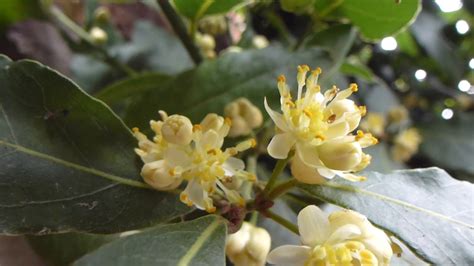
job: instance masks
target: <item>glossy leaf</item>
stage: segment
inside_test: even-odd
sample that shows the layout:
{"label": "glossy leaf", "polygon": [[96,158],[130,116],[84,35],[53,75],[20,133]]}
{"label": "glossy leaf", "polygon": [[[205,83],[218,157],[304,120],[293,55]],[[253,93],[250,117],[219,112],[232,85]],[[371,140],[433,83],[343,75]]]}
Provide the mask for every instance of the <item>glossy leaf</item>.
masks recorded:
{"label": "glossy leaf", "polygon": [[[272,104],[278,104],[278,90],[276,86],[276,78],[281,74],[285,74],[289,83],[294,89],[296,85],[295,77],[297,72],[296,68],[298,64],[308,64],[312,67],[320,66],[324,71],[331,72],[332,62],[327,53],[317,48],[313,48],[299,52],[291,53],[279,47],[271,47],[261,50],[252,50],[239,53],[232,53],[226,54],[214,60],[205,62],[195,69],[179,75],[166,86],[158,88],[151,92],[143,95],[142,99],[134,103],[128,111],[126,121],[128,125],[148,128],[148,119],[156,118],[158,110],[164,110],[170,114],[178,113],[189,116],[193,122],[197,123],[209,112],[222,113],[225,105],[238,97],[246,97],[263,110],[263,100],[266,96]],[[323,73],[322,82],[329,77]]]}
{"label": "glossy leaf", "polygon": [[420,151],[424,156],[428,158],[436,165],[454,170],[460,170],[474,175],[474,143],[473,139],[474,127],[474,117],[470,114],[466,114],[458,113],[453,119],[449,120],[436,119],[427,123],[422,124],[420,128],[423,139],[420,147]]}
{"label": "glossy leaf", "polygon": [[146,230],[103,246],[96,251],[81,258],[74,264],[75,266],[98,265],[106,266],[111,265],[139,265],[144,266],[149,265],[178,266],[195,265],[225,265],[225,256],[224,252],[226,233],[226,227],[223,219],[216,216],[208,216],[188,222],[161,226]]}
{"label": "glossy leaf", "polygon": [[148,226],[169,220],[185,212],[189,209],[179,202],[177,194],[157,192],[151,189],[142,181],[140,174],[141,163],[133,151],[136,141],[125,125],[106,105],[86,94],[72,82],[57,72],[34,61],[24,61],[12,62],[6,57],[0,57],[0,163],[1,167],[0,174],[0,233],[7,234],[44,234],[54,232],[80,231],[93,232],[116,232]]}
{"label": "glossy leaf", "polygon": [[302,190],[320,199],[337,205],[355,210],[365,215],[374,223],[391,232],[427,261],[437,265],[470,265],[474,263],[473,245],[474,231],[474,218],[472,205],[474,194],[474,184],[455,180],[444,171],[438,168],[395,171],[389,174],[383,174],[375,172],[367,172],[367,182],[353,183],[339,180],[328,182],[319,186],[303,185],[299,186]]}
{"label": "glossy leaf", "polygon": [[339,11],[345,16],[349,18],[353,24],[357,26],[364,37],[370,39],[375,40],[395,34],[413,22],[421,8],[420,0],[399,1],[398,5],[395,0],[344,0],[339,7]]}
{"label": "glossy leaf", "polygon": [[199,16],[207,15],[211,15],[228,12],[233,7],[243,2],[242,0],[173,0],[176,8],[181,14],[190,19],[200,18]]}

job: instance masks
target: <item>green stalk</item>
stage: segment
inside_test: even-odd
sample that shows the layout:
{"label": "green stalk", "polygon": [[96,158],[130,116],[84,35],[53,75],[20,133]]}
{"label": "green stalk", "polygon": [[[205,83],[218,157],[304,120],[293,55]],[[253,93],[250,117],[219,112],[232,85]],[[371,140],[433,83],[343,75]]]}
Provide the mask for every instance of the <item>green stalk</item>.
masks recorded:
{"label": "green stalk", "polygon": [[266,216],[279,224],[286,228],[290,231],[298,235],[299,235],[299,231],[296,225],[279,215],[269,210],[266,210],[265,213]]}
{"label": "green stalk", "polygon": [[278,185],[272,190],[269,192],[268,197],[271,200],[273,200],[284,194],[294,187],[298,182],[296,179],[292,178],[290,180],[283,182]]}
{"label": "green stalk", "polygon": [[290,151],[286,159],[281,159],[277,161],[277,163],[274,168],[270,178],[267,183],[264,189],[263,193],[266,195],[268,195],[268,194],[276,182],[279,176],[293,156],[294,155],[294,151]]}
{"label": "green stalk", "polygon": [[193,61],[198,66],[202,61],[202,57],[199,50],[192,40],[188,34],[185,26],[179,15],[176,12],[169,2],[169,0],[157,0],[157,2],[160,6],[162,10],[172,27],[175,32],[185,47]]}

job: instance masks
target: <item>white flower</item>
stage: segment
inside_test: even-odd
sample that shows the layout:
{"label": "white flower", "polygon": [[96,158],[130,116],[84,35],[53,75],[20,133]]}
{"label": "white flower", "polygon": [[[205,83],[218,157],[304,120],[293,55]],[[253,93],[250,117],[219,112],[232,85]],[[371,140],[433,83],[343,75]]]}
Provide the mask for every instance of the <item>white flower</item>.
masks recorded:
{"label": "white flower", "polygon": [[236,146],[222,150],[224,138],[228,134],[231,122],[214,114],[208,114],[200,124],[192,126],[188,118],[176,115],[168,116],[165,112],[159,111],[163,121],[151,121],[150,125],[155,134],[152,142],[135,127],[133,131],[139,142],[139,148],[135,150],[144,163],[141,174],[147,183],[158,190],[168,190],[175,189],[184,179],[188,182],[186,187],[180,196],[181,201],[187,204],[213,213],[216,209],[213,203],[213,198],[224,198],[232,203],[242,205],[246,203],[238,191],[228,188],[239,180],[255,181],[256,177],[244,170],[245,166],[242,160],[232,157],[238,153],[254,146],[255,140],[244,141]]}
{"label": "white flower", "polygon": [[366,217],[354,211],[346,210],[333,212],[329,217],[316,206],[312,205],[301,210],[298,216],[298,226],[302,245],[298,246],[294,245],[289,245],[281,246],[271,251],[266,260],[272,264],[290,266],[325,265],[388,265],[393,254],[388,236],[381,230],[375,227],[368,221]]}
{"label": "white flower", "polygon": [[[352,100],[347,99],[352,93],[358,90],[357,85],[353,84],[347,89],[341,91],[334,87],[322,94],[317,81],[321,72],[319,68],[315,70],[307,77],[309,66],[303,65],[298,67],[298,73],[297,77],[298,85],[297,97],[294,102],[284,76],[278,77],[278,85],[282,114],[272,110],[265,99],[265,108],[276,125],[277,133],[272,139],[267,149],[271,157],[278,159],[286,159],[291,149],[296,149],[295,164],[301,163],[319,173],[316,175],[331,178],[337,175],[350,180],[360,180],[364,177],[358,177],[350,173],[360,168],[362,162],[367,165],[371,158],[360,150],[377,142],[373,136],[359,131],[356,136],[348,135],[357,128],[362,117],[366,112],[365,107],[356,105]],[[338,149],[344,151],[342,155],[337,154]],[[300,176],[300,181],[308,178]],[[303,95],[303,87],[307,89]],[[309,172],[305,170],[300,172]]]}
{"label": "white flower", "polygon": [[395,161],[403,162],[409,160],[418,150],[419,145],[422,141],[422,137],[419,132],[416,128],[409,128],[397,134],[394,139],[394,145],[391,149],[392,156]]}
{"label": "white flower", "polygon": [[263,119],[262,114],[258,108],[254,105],[246,98],[239,98],[225,106],[224,112],[227,117],[231,118],[232,122],[232,125],[230,129],[229,136],[233,137],[249,135],[253,129],[258,127],[262,125]]}
{"label": "white flower", "polygon": [[263,228],[257,227],[247,222],[244,222],[241,228],[236,233],[228,235],[226,243],[226,254],[231,262],[236,266],[261,266],[265,265],[265,260],[271,245],[271,238],[268,232]]}
{"label": "white flower", "polygon": [[382,114],[378,113],[374,113],[370,112],[361,123],[360,126],[363,130],[370,132],[376,136],[381,136],[384,134],[385,128],[386,123],[385,118]]}

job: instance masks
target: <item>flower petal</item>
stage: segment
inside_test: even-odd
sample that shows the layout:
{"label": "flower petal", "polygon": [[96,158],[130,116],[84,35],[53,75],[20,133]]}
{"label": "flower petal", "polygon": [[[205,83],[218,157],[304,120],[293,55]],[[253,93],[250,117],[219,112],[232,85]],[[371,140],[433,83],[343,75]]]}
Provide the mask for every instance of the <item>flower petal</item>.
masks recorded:
{"label": "flower petal", "polygon": [[322,166],[322,164],[319,158],[316,147],[307,143],[296,142],[296,151],[302,162],[309,166],[314,167]]}
{"label": "flower petal", "polygon": [[246,167],[245,166],[244,162],[240,159],[234,157],[230,157],[225,161],[224,166],[224,168],[230,168],[233,170],[242,170]]}
{"label": "flower petal", "polygon": [[287,158],[289,152],[291,148],[292,148],[296,141],[292,134],[290,133],[284,133],[282,134],[278,134],[273,137],[269,144],[267,148],[267,150],[270,156],[276,159],[283,159]]}
{"label": "flower petal", "polygon": [[277,248],[271,251],[267,257],[267,262],[271,264],[279,265],[284,266],[303,266],[306,261],[309,257],[311,252],[311,248],[306,246],[284,245]]}
{"label": "flower petal", "polygon": [[289,129],[286,122],[281,114],[271,109],[268,104],[266,98],[264,100],[264,105],[267,112],[278,128],[279,128],[283,131],[289,131]]}
{"label": "flower petal", "polygon": [[188,199],[199,209],[204,210],[206,209],[206,204],[205,200],[207,197],[207,193],[200,184],[193,179],[191,179],[188,183],[185,189],[186,194],[188,195]]}
{"label": "flower petal", "polygon": [[328,129],[325,133],[325,136],[330,140],[339,137],[347,135],[350,131],[350,129],[349,124],[345,121],[339,121],[341,122],[331,124]]}
{"label": "flower petal", "polygon": [[337,172],[325,167],[321,168],[318,168],[317,170],[320,175],[328,179],[330,179],[334,178],[335,175],[336,177]]}
{"label": "flower petal", "polygon": [[328,218],[326,214],[320,209],[314,205],[310,205],[301,210],[298,215],[298,224],[299,232],[302,243],[311,247],[324,243],[329,236],[330,228]]}
{"label": "flower petal", "polygon": [[345,225],[340,227],[335,230],[329,237],[327,241],[328,244],[334,244],[341,243],[345,241],[353,239],[361,235],[361,229],[355,225],[353,224],[347,224]]}
{"label": "flower petal", "polygon": [[174,167],[179,166],[183,168],[191,164],[191,159],[185,151],[176,147],[169,147],[164,153],[164,159],[166,162],[170,167]]}

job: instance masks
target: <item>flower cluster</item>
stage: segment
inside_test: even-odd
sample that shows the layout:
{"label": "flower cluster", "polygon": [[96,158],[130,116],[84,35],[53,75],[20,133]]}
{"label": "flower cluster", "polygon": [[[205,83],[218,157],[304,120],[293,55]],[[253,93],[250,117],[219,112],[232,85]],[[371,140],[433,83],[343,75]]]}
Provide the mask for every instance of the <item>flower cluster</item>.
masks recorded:
{"label": "flower cluster", "polygon": [[323,178],[331,178],[337,175],[352,181],[359,181],[365,178],[351,173],[364,169],[370,163],[371,157],[362,152],[362,148],[377,144],[377,139],[370,134],[359,130],[356,135],[350,135],[358,126],[362,117],[366,112],[365,106],[358,106],[351,100],[347,99],[352,93],[358,90],[357,84],[351,84],[349,88],[341,91],[334,86],[323,94],[317,82],[321,71],[318,67],[307,78],[307,74],[310,70],[308,66],[304,65],[298,67],[297,79],[298,85],[296,101],[293,97],[283,75],[278,78],[278,88],[280,93],[281,113],[272,110],[265,99],[265,108],[277,127],[277,133],[271,141],[268,147],[268,153],[275,159],[286,159],[291,149],[296,149],[296,155],[292,163],[292,173],[299,181],[313,184],[322,182]]}
{"label": "flower cluster", "polygon": [[193,125],[187,117],[179,115],[168,116],[164,111],[159,111],[162,121],[150,121],[150,126],[156,136],[151,141],[136,128],[132,129],[140,147],[135,150],[144,163],[141,173],[146,183],[159,190],[171,190],[177,188],[185,179],[188,184],[180,196],[181,201],[190,206],[194,205],[209,212],[215,212],[216,208],[213,203],[213,197],[225,198],[233,204],[244,205],[245,201],[235,188],[240,181],[256,181],[255,175],[246,172],[243,161],[234,157],[237,153],[248,149],[255,145],[255,140],[251,139],[240,143],[236,146],[222,150],[224,138],[229,132],[231,121],[215,114],[208,114],[200,124]]}
{"label": "flower cluster", "polygon": [[389,261],[393,254],[391,246],[391,242],[387,235],[381,230],[375,227],[368,221],[366,217],[356,212],[348,210],[337,211],[328,216],[317,207],[312,205],[301,210],[298,216],[298,226],[302,246],[290,245],[281,246],[271,251],[267,258],[268,263],[280,265],[291,265],[295,266],[312,265],[389,265]]}

